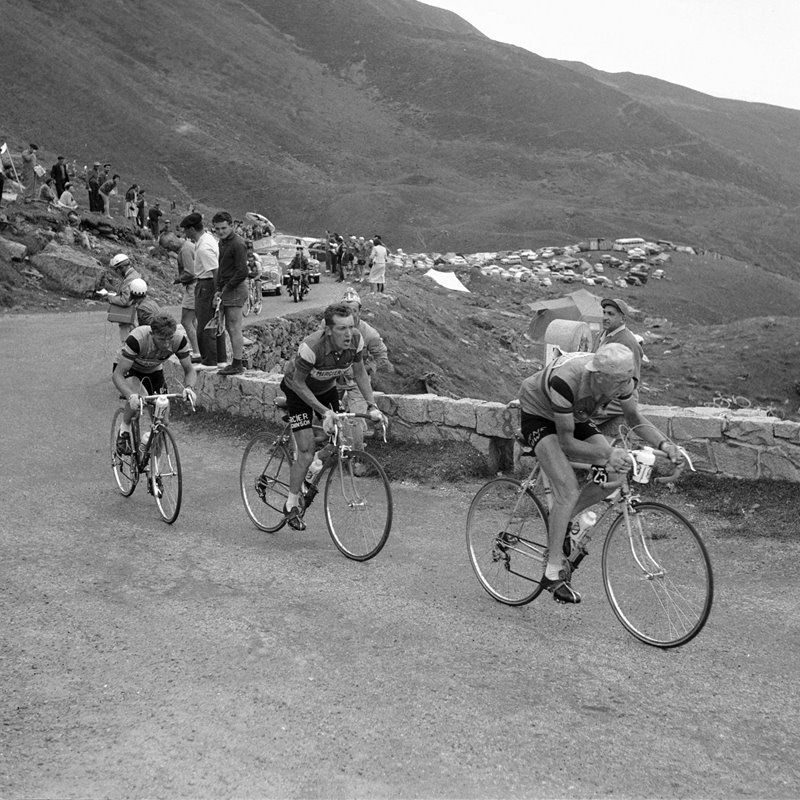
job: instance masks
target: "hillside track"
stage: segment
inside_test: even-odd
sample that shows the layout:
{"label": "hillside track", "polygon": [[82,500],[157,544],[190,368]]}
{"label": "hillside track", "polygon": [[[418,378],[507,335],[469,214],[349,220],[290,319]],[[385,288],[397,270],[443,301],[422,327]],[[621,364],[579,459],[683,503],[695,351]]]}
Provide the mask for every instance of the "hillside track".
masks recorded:
{"label": "hillside track", "polygon": [[375,560],[360,565],[342,558],[325,532],[320,505],[312,508],[306,533],[260,534],[245,517],[236,482],[244,442],[190,429],[175,412],[172,423],[185,471],[184,505],[174,526],[164,525],[144,487],[123,499],[114,487],[108,456],[109,425],[116,402],[104,340],[104,314],[72,314],[0,316],[3,421],[0,592],[4,625],[0,680],[4,688],[0,737],[0,797],[555,797],[616,796],[791,797],[799,794],[797,680],[800,543],[754,529],[751,537],[730,536],[723,522],[681,505],[706,535],[717,578],[716,604],[706,629],[687,647],[665,653],[637,643],[618,625],[604,597],[599,574],[599,541],[575,580],[585,599],[577,608],[560,607],[545,596],[517,610],[491,601],[471,574],[464,542],[465,517],[475,484],[437,489],[395,482],[395,521],[387,546]]}

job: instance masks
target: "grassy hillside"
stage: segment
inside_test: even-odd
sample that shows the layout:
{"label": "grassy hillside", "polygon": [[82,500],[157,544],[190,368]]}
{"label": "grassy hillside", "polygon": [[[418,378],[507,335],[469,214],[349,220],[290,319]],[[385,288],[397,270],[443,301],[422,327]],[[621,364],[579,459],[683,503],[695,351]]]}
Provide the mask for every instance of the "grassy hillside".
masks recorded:
{"label": "grassy hillside", "polygon": [[455,15],[412,0],[219,0],[175,0],[167,5],[150,0],[21,0],[5,7],[0,37],[0,68],[8,101],[1,134],[17,153],[27,141],[37,141],[48,166],[59,152],[82,164],[110,160],[126,184],[139,181],[151,195],[175,200],[182,211],[193,201],[203,208],[263,212],[286,231],[318,234],[327,229],[368,234],[380,231],[393,248],[464,251],[565,242],[593,236],[643,235],[698,244],[791,273],[798,242],[795,211],[800,201],[800,172],[784,168],[794,145],[800,113],[749,104],[707,104],[702,107],[667,83],[615,80],[489,40]]}

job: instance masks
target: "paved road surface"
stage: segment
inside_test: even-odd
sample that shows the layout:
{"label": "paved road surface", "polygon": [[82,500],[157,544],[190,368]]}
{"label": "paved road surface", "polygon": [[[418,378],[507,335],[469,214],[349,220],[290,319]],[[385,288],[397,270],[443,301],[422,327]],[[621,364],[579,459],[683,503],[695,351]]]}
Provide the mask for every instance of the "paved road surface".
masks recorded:
{"label": "paved road surface", "polygon": [[109,333],[102,312],[0,317],[3,422],[0,599],[3,622],[0,673],[3,689],[0,735],[0,796],[4,798],[183,797],[796,797],[800,792],[797,761],[798,544],[717,536],[709,542],[718,577],[716,608],[705,631],[687,647],[665,653],[638,644],[617,624],[602,592],[597,549],[577,580],[586,602],[566,609],[545,598],[516,610],[493,602],[477,584],[467,563],[462,533],[471,487],[433,490],[395,483],[395,526],[381,556],[363,565],[344,560],[327,537],[317,505],[306,533],[260,534],[246,519],[238,497],[237,470],[243,443],[193,433],[174,419],[186,476],[185,505],[175,526],[165,526],[142,486],[127,500],[115,492],[107,452],[113,396],[106,350]]}

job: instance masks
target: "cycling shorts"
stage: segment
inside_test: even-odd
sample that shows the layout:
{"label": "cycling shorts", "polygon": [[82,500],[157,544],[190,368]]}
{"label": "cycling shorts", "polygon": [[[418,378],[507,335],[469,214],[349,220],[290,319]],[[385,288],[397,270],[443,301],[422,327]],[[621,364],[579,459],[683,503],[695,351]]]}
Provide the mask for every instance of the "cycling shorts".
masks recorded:
{"label": "cycling shorts", "polygon": [[[521,411],[521,430],[523,438],[526,444],[535,450],[536,446],[545,436],[557,435],[557,429],[554,421]],[[603,435],[593,422],[576,422],[574,429],[574,438],[580,441],[585,441],[596,435]]]}
{"label": "cycling shorts", "polygon": [[[308,429],[312,427],[315,412],[313,408],[305,403],[293,390],[286,385],[285,380],[281,381],[280,387],[286,398],[286,407],[289,418],[289,422],[293,431]],[[340,410],[339,401],[339,392],[335,385],[321,395],[315,395],[322,404],[336,412]]]}
{"label": "cycling shorts", "polygon": [[145,392],[149,395],[166,393],[167,389],[165,380],[163,370],[159,369],[153,372],[145,373],[132,368],[125,373],[126,378],[132,377],[136,378],[140,381]]}

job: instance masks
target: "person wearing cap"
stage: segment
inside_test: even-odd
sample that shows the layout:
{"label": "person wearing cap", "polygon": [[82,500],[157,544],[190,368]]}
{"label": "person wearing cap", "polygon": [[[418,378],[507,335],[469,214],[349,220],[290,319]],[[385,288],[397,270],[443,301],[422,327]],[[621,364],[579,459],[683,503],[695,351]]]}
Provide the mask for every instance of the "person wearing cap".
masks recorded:
{"label": "person wearing cap", "polygon": [[[618,298],[605,298],[600,301],[603,315],[602,330],[595,343],[592,351],[596,351],[601,345],[612,343],[619,343],[629,348],[634,355],[634,376],[637,387],[640,381],[641,366],[643,355],[642,347],[637,339],[627,326],[626,321],[631,315],[631,309],[626,302]],[[622,414],[621,406],[618,401],[614,401],[603,408],[594,419],[598,425]],[[638,387],[633,393],[638,403]]]}
{"label": "person wearing cap", "polygon": [[619,479],[630,464],[627,450],[613,447],[592,421],[597,411],[610,402],[618,400],[627,425],[644,441],[665,452],[674,463],[678,461],[679,451],[658,428],[640,413],[634,394],[635,361],[631,349],[619,343],[603,344],[595,353],[567,353],[555,359],[546,367],[523,381],[520,390],[521,424],[523,439],[530,446],[551,484],[553,502],[548,525],[548,558],[542,586],[553,593],[555,600],[564,603],[579,603],[580,595],[571,587],[569,574],[562,557],[565,538],[571,518],[608,495],[609,487],[590,482],[581,488],[570,461],[604,466],[609,474],[609,484]]}
{"label": "person wearing cap", "polygon": [[132,281],[130,285],[130,296],[132,303],[137,308],[137,314],[136,325],[138,326],[150,324],[152,320],[161,310],[157,302],[148,296],[148,287],[146,282],[141,278],[137,278]]}
{"label": "person wearing cap", "polygon": [[[352,313],[355,328],[361,335],[363,342],[363,361],[369,379],[378,371],[393,373],[395,369],[388,356],[388,349],[379,332],[361,318],[362,303],[356,290],[351,288],[345,291],[341,301]],[[354,379],[351,367],[336,381],[341,394],[347,393],[347,403],[349,412],[368,413],[368,403],[360,388]],[[363,440],[367,429],[366,420],[356,419],[353,426],[355,433],[353,445],[354,449],[365,449]]]}
{"label": "person wearing cap", "polygon": [[52,167],[50,173],[55,185],[56,196],[60,197],[70,179],[69,172],[64,156],[58,156],[57,161]]}
{"label": "person wearing cap", "polygon": [[[140,273],[135,269],[128,256],[123,253],[119,253],[110,260],[109,266],[122,277],[122,282],[118,291],[115,295],[109,297],[108,301],[110,305],[125,307],[130,307],[133,303],[131,296],[131,285],[135,279],[141,279]],[[123,343],[135,326],[129,323],[119,323],[120,338]]]}
{"label": "person wearing cap", "polygon": [[368,277],[371,293],[383,293],[385,286],[385,274],[388,256],[388,250],[382,242],[381,236],[373,236],[373,245],[369,256],[370,272]]}

